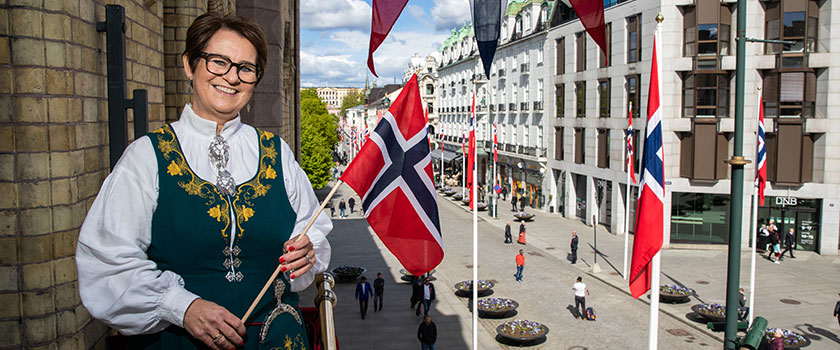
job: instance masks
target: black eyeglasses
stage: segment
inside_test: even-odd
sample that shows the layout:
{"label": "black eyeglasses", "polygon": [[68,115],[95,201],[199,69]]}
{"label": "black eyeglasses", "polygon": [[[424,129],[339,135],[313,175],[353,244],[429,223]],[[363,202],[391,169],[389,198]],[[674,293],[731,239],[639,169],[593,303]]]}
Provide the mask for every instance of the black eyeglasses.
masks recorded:
{"label": "black eyeglasses", "polygon": [[256,83],[261,78],[261,71],[256,65],[249,63],[234,63],[227,57],[223,55],[202,52],[198,55],[207,61],[205,65],[208,72],[217,76],[222,76],[228,73],[232,67],[236,67],[238,77],[243,83],[252,84]]}

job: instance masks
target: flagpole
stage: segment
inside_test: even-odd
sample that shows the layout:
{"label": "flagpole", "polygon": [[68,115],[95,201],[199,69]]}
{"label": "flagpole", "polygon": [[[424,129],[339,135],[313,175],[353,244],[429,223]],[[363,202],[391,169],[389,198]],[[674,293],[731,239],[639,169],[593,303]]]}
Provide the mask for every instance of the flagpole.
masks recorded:
{"label": "flagpole", "polygon": [[[649,350],[656,350],[658,347],[658,326],[659,306],[660,272],[661,246],[657,251],[651,262],[650,299],[651,297],[650,309]],[[657,24],[655,29],[654,40],[654,55],[651,60],[656,60],[657,64],[656,67],[657,83],[661,89],[657,89],[658,93],[662,92],[659,77],[661,77],[659,60],[657,56],[660,51],[657,47],[658,42],[656,41],[657,37],[661,39],[661,24],[664,18],[660,12],[656,17]],[[663,197],[665,196],[664,177],[663,172]],[[664,219],[662,223],[663,227],[662,233],[666,232],[664,225]]]}
{"label": "flagpole", "polygon": [[[623,271],[622,276],[627,281],[628,277],[627,271],[628,263],[629,229],[630,201],[631,174],[630,176],[631,169],[630,162],[631,161],[628,147],[625,145],[627,169],[626,180],[626,192],[625,199],[626,203],[625,208],[625,218],[624,227],[625,229],[624,246]],[[630,101],[629,107],[630,123],[632,125],[632,101]],[[631,134],[626,137],[631,138],[627,141],[632,144]]]}
{"label": "flagpole", "polygon": [[[754,310],[754,297],[755,283],[756,261],[757,239],[757,229],[758,225],[757,221],[758,199],[758,188],[754,181],[753,186],[754,187],[752,205],[752,218],[751,223],[752,229],[751,235],[752,239],[751,260],[750,274],[749,291],[748,325],[752,325]],[[755,178],[758,178],[759,157],[758,152],[758,147],[756,147],[756,165]],[[760,86],[756,89],[759,91],[757,104],[760,111],[761,107],[761,99]],[[758,129],[760,121],[757,115],[757,120],[756,125],[757,129],[756,136],[756,141],[758,136]]]}
{"label": "flagpole", "polygon": [[[301,233],[296,237],[295,242],[299,241],[304,236],[306,236],[309,230],[337,190],[343,183],[339,178],[336,182],[333,188],[323,201],[318,209],[311,218]],[[253,311],[258,303],[266,293],[268,289],[281,271],[283,264],[278,264],[278,265],[260,292],[241,319],[242,324],[246,321]]]}
{"label": "flagpole", "polygon": [[[469,152],[472,157],[472,164],[468,164],[472,169],[472,185],[470,199],[472,203],[473,219],[473,268],[472,309],[473,349],[477,349],[478,342],[477,339],[478,314],[477,303],[479,283],[478,280],[478,235],[477,218],[478,198],[476,198],[477,192],[477,183],[476,179],[477,167],[475,166],[477,162],[476,155],[472,153],[477,151],[477,144],[476,140],[470,140]],[[470,134],[471,138],[476,138],[475,129],[476,122],[475,99],[476,81],[473,79],[473,89],[472,118]]]}
{"label": "flagpole", "polygon": [[[493,125],[494,135],[493,133],[494,141],[493,140],[494,148],[493,177],[493,179],[491,202],[493,217],[498,218],[497,208],[496,204],[498,200],[498,194],[495,189],[496,185],[497,167],[496,153],[497,155],[497,142],[496,144],[497,136],[497,129],[495,121]],[[489,122],[490,117],[487,121]]]}

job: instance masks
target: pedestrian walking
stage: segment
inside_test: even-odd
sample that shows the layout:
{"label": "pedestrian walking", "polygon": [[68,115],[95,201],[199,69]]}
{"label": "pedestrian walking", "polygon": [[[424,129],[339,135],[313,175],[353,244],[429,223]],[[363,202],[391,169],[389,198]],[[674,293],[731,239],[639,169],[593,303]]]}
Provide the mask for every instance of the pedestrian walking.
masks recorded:
{"label": "pedestrian walking", "polygon": [[335,211],[334,204],[333,206],[332,201],[331,201],[329,202],[328,202],[327,206],[330,210],[330,216],[333,217],[334,217]]}
{"label": "pedestrian walking", "polygon": [[785,249],[781,253],[779,260],[782,261],[785,253],[789,252],[790,259],[797,258],[793,255],[793,251],[795,248],[795,235],[796,235],[794,227],[791,227],[785,237],[784,241],[785,245]]}
{"label": "pedestrian walking", "polygon": [[418,339],[421,344],[421,350],[434,350],[434,345],[436,341],[437,334],[436,327],[435,323],[431,321],[431,317],[427,314],[419,326],[417,334]]}
{"label": "pedestrian walking", "polygon": [[757,234],[757,251],[762,254],[766,252],[767,243],[769,234],[766,224],[762,224]]}
{"label": "pedestrian walking", "polygon": [[575,302],[576,318],[580,317],[580,320],[586,320],[585,316],[586,308],[585,298],[589,293],[585,283],[582,282],[582,277],[578,276],[575,283],[573,284],[572,288],[574,292]]}
{"label": "pedestrian walking", "polygon": [[512,210],[510,210],[516,212],[517,206],[516,204],[517,200],[516,195],[513,193],[512,192],[511,200]]}
{"label": "pedestrian walking", "polygon": [[349,197],[348,203],[351,215],[353,213],[354,213],[355,200],[352,196],[350,199]]}
{"label": "pedestrian walking", "polygon": [[570,244],[571,254],[571,262],[572,264],[576,264],[577,259],[577,255],[578,245],[579,240],[576,234],[576,231],[572,231],[572,236]]}
{"label": "pedestrian walking", "polygon": [[502,186],[500,195],[501,193],[502,200],[506,200],[506,195],[508,191],[506,186]]}
{"label": "pedestrian walking", "polygon": [[434,286],[430,281],[429,277],[424,278],[423,291],[423,303],[422,303],[424,310],[424,315],[428,316],[430,307],[432,302],[436,299]]}
{"label": "pedestrian walking", "polygon": [[385,281],[382,277],[382,273],[377,273],[377,277],[374,281],[373,287],[374,289],[374,312],[381,311],[383,303],[384,287]]}
{"label": "pedestrian walking", "polygon": [[772,261],[777,264],[779,264],[779,260],[776,259],[781,255],[779,244],[779,239],[778,234],[772,230],[770,230],[769,241],[769,249],[768,260]]}
{"label": "pedestrian walking", "polygon": [[361,318],[365,319],[368,306],[368,301],[371,296],[373,296],[373,291],[369,282],[366,281],[366,277],[362,276],[359,283],[357,283],[355,294],[356,299],[359,300],[360,306],[360,310]]}
{"label": "pedestrian walking", "polygon": [[343,218],[347,216],[345,214],[346,204],[344,200],[344,199],[341,199],[340,204],[339,202],[340,217]]}
{"label": "pedestrian walking", "polygon": [[526,230],[525,223],[521,222],[519,229],[519,234],[518,238],[517,243],[524,245],[526,244]]}
{"label": "pedestrian walking", "polygon": [[411,304],[410,309],[414,309],[416,304],[417,305],[415,314],[418,315],[420,314],[420,308],[422,304],[423,298],[423,280],[422,276],[415,276],[412,282],[412,287]]}
{"label": "pedestrian walking", "polygon": [[518,202],[520,205],[520,211],[523,212],[524,212],[527,201],[528,203],[528,198],[524,195],[520,195]]}
{"label": "pedestrian walking", "polygon": [[746,299],[744,288],[739,288],[739,310],[738,321],[742,321],[746,319],[749,314],[749,308],[747,305],[747,297]]}
{"label": "pedestrian walking", "polygon": [[[834,317],[838,320],[838,324],[840,324],[840,301],[838,301],[835,306],[834,313]],[[840,295],[839,293],[838,295]]]}
{"label": "pedestrian walking", "polygon": [[516,272],[514,276],[517,282],[521,282],[523,277],[523,272],[524,268],[525,260],[524,254],[522,249],[520,249],[518,254],[515,259],[516,263]]}
{"label": "pedestrian walking", "polygon": [[783,350],[784,348],[784,341],[782,332],[778,329],[776,329],[773,339],[770,342],[770,350]]}
{"label": "pedestrian walking", "polygon": [[504,243],[507,244],[512,244],[511,227],[511,222],[509,221],[505,227],[505,239]]}

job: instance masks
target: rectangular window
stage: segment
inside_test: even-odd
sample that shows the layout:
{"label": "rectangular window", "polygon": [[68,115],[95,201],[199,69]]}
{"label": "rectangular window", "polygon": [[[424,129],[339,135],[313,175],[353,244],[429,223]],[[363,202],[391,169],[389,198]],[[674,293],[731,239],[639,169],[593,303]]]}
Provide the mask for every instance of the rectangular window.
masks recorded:
{"label": "rectangular window", "polygon": [[612,47],[611,42],[611,33],[612,35],[611,24],[613,23],[605,23],[606,42],[606,46],[605,50],[601,51],[599,55],[600,61],[599,67],[606,67],[610,65],[612,51],[611,50]]}
{"label": "rectangular window", "polygon": [[627,48],[627,62],[630,63],[641,61],[642,52],[641,51],[641,14],[637,14],[627,18],[628,45]]}
{"label": "rectangular window", "polygon": [[544,52],[542,44],[539,45],[542,45],[538,47],[537,52],[537,60],[536,64],[539,66],[541,66],[543,64],[544,60]]}
{"label": "rectangular window", "polygon": [[610,79],[603,79],[598,81],[599,87],[598,86],[599,100],[599,117],[606,118],[610,118],[610,90],[611,88]]}
{"label": "rectangular window", "polygon": [[556,65],[556,75],[565,74],[565,38],[560,38],[555,41]]}
{"label": "rectangular window", "polygon": [[610,151],[609,142],[609,135],[610,133],[608,129],[598,129],[597,142],[598,142],[597,146],[598,148],[597,152],[598,156],[597,165],[600,168],[609,168],[609,155]]}
{"label": "rectangular window", "polygon": [[586,82],[584,81],[575,82],[576,113],[576,118],[586,118]]}
{"label": "rectangular window", "polygon": [[810,117],[814,117],[814,107],[816,96],[816,73],[807,71],[772,73],[769,72],[764,74],[763,83],[763,93],[765,112],[765,117],[786,117],[791,118]]}
{"label": "rectangular window", "polygon": [[560,118],[564,117],[564,108],[565,110],[564,101],[564,84],[560,84],[555,86],[555,102],[556,118]]}
{"label": "rectangular window", "polygon": [[672,192],[672,201],[670,236],[671,242],[688,243],[703,243],[724,244],[728,243],[729,211],[730,198],[728,194],[685,193]]}
{"label": "rectangular window", "polygon": [[574,160],[576,164],[584,164],[585,160],[585,136],[584,138],[585,128],[575,128],[575,133],[574,137],[575,145],[575,158]]}
{"label": "rectangular window", "polygon": [[565,128],[559,127],[555,128],[554,148],[555,150],[555,160],[564,160],[564,137],[563,133]]}
{"label": "rectangular window", "polygon": [[632,104],[632,115],[635,117],[639,117],[640,105],[640,96],[639,91],[640,89],[641,79],[640,75],[636,74],[634,75],[626,76],[626,87],[628,102],[630,104]]}
{"label": "rectangular window", "polygon": [[576,35],[576,71],[581,72],[586,70],[586,32],[577,32]]}

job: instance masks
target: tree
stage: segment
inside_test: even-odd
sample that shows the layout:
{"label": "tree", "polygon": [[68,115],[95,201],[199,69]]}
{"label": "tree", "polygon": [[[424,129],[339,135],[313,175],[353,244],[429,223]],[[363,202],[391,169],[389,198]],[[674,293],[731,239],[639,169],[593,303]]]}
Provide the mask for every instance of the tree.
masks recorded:
{"label": "tree", "polygon": [[326,104],[318,98],[317,93],[314,89],[306,89],[301,92],[301,166],[315,189],[323,188],[331,178],[331,170],[333,166],[332,155],[333,150],[338,141],[337,122],[327,111]]}
{"label": "tree", "polygon": [[360,92],[351,92],[343,98],[340,110],[340,116],[346,116],[346,109],[354,107],[360,105],[364,103],[364,95]]}

